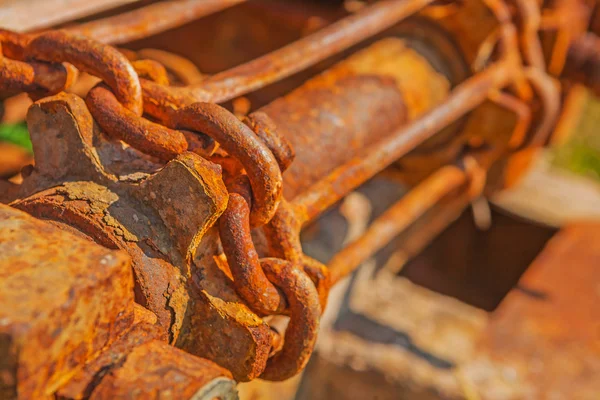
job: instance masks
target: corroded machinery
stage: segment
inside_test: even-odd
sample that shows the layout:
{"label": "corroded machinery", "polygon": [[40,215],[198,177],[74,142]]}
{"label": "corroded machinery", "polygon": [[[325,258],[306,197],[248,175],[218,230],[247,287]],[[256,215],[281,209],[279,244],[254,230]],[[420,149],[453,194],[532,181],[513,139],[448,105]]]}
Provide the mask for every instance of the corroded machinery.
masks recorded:
{"label": "corroded machinery", "polygon": [[[25,91],[34,102],[26,113],[36,164],[22,169],[20,178],[0,182],[0,258],[0,395],[4,398],[146,398],[169,392],[172,398],[234,398],[234,381],[285,380],[300,372],[311,356],[329,289],[398,234],[413,229],[416,250],[442,230],[460,210],[513,180],[512,155],[546,143],[561,109],[561,77],[595,86],[593,32],[581,40],[593,19],[592,4],[556,1],[542,8],[534,1],[473,0],[452,2],[424,0],[390,0],[306,9],[266,2],[179,0],[152,4],[62,28],[29,33],[1,31],[0,92],[5,100]],[[413,189],[325,265],[303,253],[300,230],[349,193],[388,167]],[[278,49],[212,75],[203,74],[192,61],[164,50],[122,45],[153,35],[160,44],[160,33],[202,17],[206,42],[215,33],[216,53],[196,55],[218,70],[220,56],[236,64],[249,36],[256,41],[257,15],[279,21],[286,44],[276,37],[264,39]],[[236,21],[227,35],[218,34],[225,21]],[[278,315],[289,317],[288,327],[280,328]],[[5,108],[21,106],[7,100]],[[586,55],[575,48],[588,47]]]}

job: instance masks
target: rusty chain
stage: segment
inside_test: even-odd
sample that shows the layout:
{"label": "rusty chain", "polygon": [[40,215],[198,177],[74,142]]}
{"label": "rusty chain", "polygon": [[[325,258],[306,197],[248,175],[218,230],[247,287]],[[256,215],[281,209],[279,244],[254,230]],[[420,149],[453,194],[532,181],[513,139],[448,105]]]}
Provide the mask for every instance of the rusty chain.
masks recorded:
{"label": "rusty chain", "polygon": [[[165,66],[154,60],[137,58],[137,54],[128,54],[106,45],[62,31],[51,31],[32,37],[3,30],[0,40],[3,49],[0,82],[4,93],[27,92],[36,100],[65,90],[74,82],[76,71],[85,72],[102,79],[85,97],[85,102],[94,119],[105,134],[165,163],[186,151],[206,148],[198,143],[199,137],[205,135],[213,139],[240,168],[228,168],[218,156],[212,160],[223,165],[227,180],[237,182],[230,186],[228,206],[219,223],[221,240],[231,270],[236,291],[252,310],[263,316],[279,314],[288,315],[291,319],[282,344],[278,335],[273,336],[273,353],[262,376],[265,380],[283,380],[295,375],[307,362],[316,339],[320,315],[327,296],[328,286],[323,285],[326,268],[312,259],[305,267],[297,257],[269,258],[259,259],[251,237],[251,228],[264,226],[272,220],[281,201],[282,181],[281,173],[293,160],[293,151],[284,138],[280,137],[266,116],[256,115],[245,124],[223,107],[210,103],[195,103],[177,110],[165,110],[162,114],[170,117],[165,125],[153,122],[142,116],[144,102],[153,100],[142,96],[140,78],[148,79],[159,85],[169,86],[169,78]],[[179,79],[186,83],[186,76],[194,75],[188,69],[175,71]],[[165,54],[159,54],[159,59],[165,59]]]}

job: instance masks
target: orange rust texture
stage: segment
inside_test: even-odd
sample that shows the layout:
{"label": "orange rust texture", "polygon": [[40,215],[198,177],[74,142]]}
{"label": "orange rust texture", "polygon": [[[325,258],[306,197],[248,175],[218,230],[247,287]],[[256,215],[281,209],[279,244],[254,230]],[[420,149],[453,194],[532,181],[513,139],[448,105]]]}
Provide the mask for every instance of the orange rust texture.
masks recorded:
{"label": "orange rust texture", "polygon": [[171,87],[167,88],[142,79],[144,97],[153,101],[145,101],[145,112],[159,119],[166,119],[165,110],[179,108],[200,101],[209,101],[221,103],[264,87],[270,84],[281,80],[307,68],[358,43],[367,37],[380,32],[428,5],[433,0],[415,0],[411,1],[382,1],[338,21],[314,33],[270,53],[217,74],[195,85],[184,88]]}
{"label": "orange rust texture", "polygon": [[[282,173],[286,171],[294,160],[295,152],[288,141],[283,137],[277,133],[277,128],[274,123],[265,113],[259,111],[254,113],[248,118],[244,118],[244,123],[248,125],[256,134],[272,153]],[[237,101],[244,99],[248,100],[241,96]],[[234,101],[234,113],[235,111],[236,105]],[[248,109],[250,108],[250,104],[248,104]]]}
{"label": "orange rust texture", "polygon": [[[137,301],[155,313],[162,328],[161,333],[190,353],[212,359],[233,372],[237,380],[249,380],[257,377],[264,368],[269,351],[271,334],[268,326],[247,308],[234,293],[227,278],[212,262],[214,254],[218,254],[216,232],[210,229],[227,204],[227,193],[221,177],[220,168],[193,154],[185,153],[168,163],[165,167],[142,180],[132,182],[119,180],[105,172],[105,160],[99,161],[92,145],[100,141],[98,130],[93,129],[92,119],[81,99],[71,95],[62,95],[35,103],[28,120],[37,157],[36,169],[23,185],[26,192],[13,205],[44,218],[61,222],[106,246],[126,250],[131,257],[135,274],[135,295]],[[81,181],[61,184],[66,174]],[[38,192],[43,186],[54,188]]]}
{"label": "orange rust texture", "polygon": [[171,162],[159,172],[127,191],[125,185],[111,189],[91,182],[72,182],[44,191],[17,202],[12,205],[48,219],[63,221],[104,245],[125,250],[131,256],[136,277],[136,300],[156,313],[159,321],[172,340],[176,339],[187,309],[187,290],[185,282],[189,272],[190,259],[205,232],[214,222],[226,204],[225,188],[214,170],[215,166],[193,154],[185,154]]}
{"label": "orange rust texture", "polygon": [[134,348],[161,337],[161,330],[158,326],[143,322],[135,325],[126,333],[121,336],[109,347],[104,350],[98,357],[84,365],[63,387],[58,390],[57,395],[58,399],[75,399],[88,398],[93,390],[113,368],[117,368],[122,365],[128,355]]}
{"label": "orange rust texture", "polygon": [[360,153],[351,157],[345,164],[337,168],[330,174],[293,200],[293,204],[306,208],[306,220],[311,220],[325,209],[332,205],[349,192],[388,166],[451,123],[455,121],[480,104],[486,99],[490,90],[504,86],[509,82],[510,74],[510,69],[516,67],[510,62],[502,60],[484,71],[470,78],[456,87],[448,96],[445,102],[417,119],[397,128],[391,134],[368,146]]}
{"label": "orange rust texture", "polygon": [[3,9],[0,18],[0,25],[7,28],[22,31],[28,31],[48,27],[63,22],[80,18],[128,3],[134,2],[139,0],[96,0],[92,1],[86,0],[44,0],[40,2],[39,0],[3,0],[2,5]]}
{"label": "orange rust texture", "polygon": [[197,398],[204,399],[221,398],[225,399],[230,398],[235,382],[231,379],[231,375],[228,371],[209,361],[198,358],[160,341],[150,341],[135,348],[128,354],[122,365],[110,371],[92,393],[89,399],[156,399],[160,398],[185,399]]}
{"label": "orange rust texture", "polygon": [[134,307],[134,323],[137,324],[142,323],[146,323],[154,326],[157,322],[157,316],[153,312],[135,302]]}
{"label": "orange rust texture", "polygon": [[167,161],[184,152],[189,147],[185,137],[181,132],[173,130],[139,117],[121,105],[113,93],[101,84],[90,90],[86,97],[86,103],[95,120],[103,129],[108,136],[125,142],[144,153],[154,156],[163,161]]}
{"label": "orange rust texture", "polygon": [[221,168],[192,153],[185,153],[167,164],[164,168],[140,184],[141,193],[137,195],[142,198],[155,209],[162,219],[175,246],[183,256],[185,261],[182,271],[187,277],[192,259],[204,235],[214,225],[221,214],[225,211],[228,195],[221,177]]}
{"label": "orange rust texture", "polygon": [[253,132],[250,128],[241,122],[226,109],[218,105],[210,103],[196,103],[181,109],[173,115],[170,125],[179,128],[202,132],[211,137],[230,155],[235,158],[242,164],[248,175],[254,198],[251,211],[250,222],[252,227],[262,226],[270,220],[274,214],[280,201],[282,189],[282,177],[276,160],[268,148]]}
{"label": "orange rust texture", "polygon": [[404,231],[412,224],[423,216],[450,193],[454,192],[461,187],[465,187],[468,179],[464,171],[454,166],[446,166],[437,171],[423,182],[410,191],[378,218],[374,220],[364,234],[333,256],[328,265],[332,275],[332,284],[336,283],[350,273],[371,256],[379,251],[393,239]]}
{"label": "orange rust texture", "polygon": [[191,92],[192,96],[205,96],[208,92],[212,101],[222,102],[264,87],[300,71],[350,47],[366,38],[382,31],[423,8],[433,0],[413,0],[411,1],[382,1],[340,20],[275,51],[217,74],[195,86]]}
{"label": "orange rust texture", "polygon": [[12,59],[23,61],[24,59],[24,49],[30,41],[31,37],[27,35],[20,34],[12,31],[0,28],[0,40],[2,43],[2,54]]}
{"label": "orange rust texture", "polygon": [[142,95],[140,83],[137,74],[125,56],[113,47],[107,46],[92,40],[72,35],[62,31],[51,31],[38,35],[30,41],[25,49],[25,57],[29,60],[39,60],[58,63],[69,62],[81,70],[103,79],[110,88],[114,91],[116,96],[125,107],[137,115],[141,115],[143,110]]}
{"label": "orange rust texture", "polygon": [[227,209],[219,220],[220,235],[221,241],[233,279],[233,284],[240,297],[244,299],[248,306],[260,315],[266,315],[282,312],[286,306],[285,299],[278,290],[267,278],[262,270],[260,260],[252,239],[250,225],[250,209],[248,203],[240,193],[230,193]]}
{"label": "orange rust texture", "polygon": [[18,210],[2,205],[0,209],[0,286],[0,346],[0,398],[42,398],[49,395],[70,378],[80,366],[124,332],[133,323],[133,280],[129,259],[124,253],[107,249],[59,230]]}
{"label": "orange rust texture", "polygon": [[293,198],[373,143],[389,134],[408,120],[418,116],[443,100],[449,89],[447,81],[433,70],[421,56],[406,47],[401,40],[392,38],[383,40],[352,56],[304,85],[287,96],[277,100],[261,109],[274,123],[279,133],[290,142],[296,153],[296,158],[284,176],[284,194],[287,199]]}
{"label": "orange rust texture", "polygon": [[[167,241],[160,220],[152,210],[147,208],[141,210],[132,206],[126,199],[121,199],[114,193],[99,185],[88,182],[79,182],[56,187],[10,204],[16,207],[44,219],[60,221],[83,233],[98,243],[111,248],[119,248],[127,252],[131,259],[135,277],[135,299],[156,314],[164,332],[176,338],[186,307],[185,287],[179,270],[165,259],[162,253],[156,247]],[[133,215],[138,216],[138,221],[133,220]]]}
{"label": "orange rust texture", "polygon": [[600,257],[600,222],[583,222],[567,226],[551,239],[547,246],[532,264],[519,282],[518,288],[512,291],[494,313],[487,329],[482,335],[481,352],[502,365],[509,366],[531,386],[528,398],[545,398],[550,395],[559,398],[596,398],[600,390],[600,365],[600,310],[597,305],[600,299],[598,261]]}
{"label": "orange rust texture", "polygon": [[189,85],[197,84],[203,80],[203,75],[195,64],[186,58],[177,54],[163,50],[157,49],[150,48],[146,49],[142,49],[136,52],[139,58],[151,60],[158,62],[166,69],[170,79],[174,84]]}
{"label": "orange rust texture", "polygon": [[24,181],[22,190],[34,191],[46,186],[43,182],[30,183],[39,175],[51,180],[55,183],[65,180],[65,176],[81,176],[81,170],[89,166],[90,170],[102,168],[95,165],[91,167],[89,160],[94,160],[92,145],[94,138],[94,122],[83,100],[74,95],[60,94],[51,98],[38,101],[29,108],[27,116],[27,123],[35,155],[35,168],[31,178]]}
{"label": "orange rust texture", "polygon": [[119,44],[150,36],[157,33],[179,26],[208,14],[233,6],[246,0],[176,0],[151,5],[110,17],[67,28],[68,32],[93,38],[103,43]]}
{"label": "orange rust texture", "polygon": [[4,96],[17,94],[21,92],[26,92],[38,96],[56,93],[64,90],[69,79],[67,71],[63,65],[53,65],[35,62],[27,63],[20,61],[8,59],[4,59],[0,71],[0,90]]}
{"label": "orange rust texture", "polygon": [[187,305],[187,309],[181,332],[175,345],[192,354],[212,360],[230,371],[236,381],[247,381],[257,378],[265,368],[271,345],[271,332],[268,325],[251,311],[236,295],[227,278],[213,261],[213,257],[218,239],[214,230],[204,237],[207,244],[202,245],[196,257],[197,266],[193,276],[195,285],[190,292],[190,301]]}
{"label": "orange rust texture", "polygon": [[321,311],[318,294],[312,282],[306,274],[291,263],[277,259],[265,259],[262,265],[268,278],[284,292],[289,303],[290,321],[286,329],[283,347],[279,352],[269,359],[261,378],[268,380],[281,381],[288,379],[299,373],[306,365],[312,353],[317,337]]}
{"label": "orange rust texture", "polygon": [[[152,60],[144,59],[139,59],[137,60],[130,60],[132,65],[139,77],[153,81],[161,85],[170,85],[168,74],[166,68],[162,65],[156,61]],[[128,55],[124,54],[126,57]]]}

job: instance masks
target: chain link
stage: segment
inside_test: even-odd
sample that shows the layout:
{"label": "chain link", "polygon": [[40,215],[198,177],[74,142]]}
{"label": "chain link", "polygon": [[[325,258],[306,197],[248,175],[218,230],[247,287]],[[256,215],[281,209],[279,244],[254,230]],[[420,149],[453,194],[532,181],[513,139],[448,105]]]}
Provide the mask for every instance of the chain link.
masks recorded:
{"label": "chain link", "polygon": [[[241,121],[224,107],[210,103],[195,103],[183,108],[167,107],[155,113],[164,116],[164,124],[153,122],[141,116],[145,105],[164,104],[142,92],[140,77],[170,90],[169,74],[164,66],[156,60],[140,58],[146,54],[151,58],[166,59],[178,80],[185,83],[201,80],[203,75],[190,70],[189,65],[178,69],[181,61],[166,57],[164,53],[120,51],[110,46],[62,31],[49,31],[33,36],[0,30],[0,91],[3,96],[26,92],[35,100],[65,91],[75,80],[79,71],[86,72],[103,80],[86,94],[85,103],[103,133],[163,162],[167,162],[186,151],[194,151],[221,165],[230,194],[227,208],[219,220],[220,237],[238,295],[259,315],[289,315],[290,321],[282,343],[279,334],[273,334],[271,356],[261,378],[272,380],[282,380],[293,376],[305,366],[315,344],[321,312],[324,308],[329,288],[327,269],[321,264],[303,255],[299,240],[299,227],[290,227],[289,205],[282,202],[282,173],[292,162],[295,154],[289,143],[278,134],[272,121],[264,114],[256,113]],[[276,258],[259,258],[250,229],[263,226],[270,246]],[[277,249],[274,243],[283,238],[291,247],[283,251]],[[218,145],[222,150],[213,155]]]}

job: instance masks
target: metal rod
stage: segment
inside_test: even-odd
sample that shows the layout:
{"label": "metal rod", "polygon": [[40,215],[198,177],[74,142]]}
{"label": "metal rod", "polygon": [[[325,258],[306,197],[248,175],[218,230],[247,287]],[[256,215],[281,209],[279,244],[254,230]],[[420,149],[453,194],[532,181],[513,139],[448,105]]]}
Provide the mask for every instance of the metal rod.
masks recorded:
{"label": "metal rod", "polygon": [[32,0],[1,0],[0,25],[2,28],[22,32],[45,28],[64,22],[94,14],[103,11],[139,1],[139,0],[47,0],[42,1]]}
{"label": "metal rod", "polygon": [[271,53],[216,75],[199,85],[202,90],[210,92],[213,96],[213,101],[221,102],[263,87],[268,84],[289,76],[321,61],[369,37],[382,31],[418,11],[429,4],[433,0],[386,0],[378,3],[328,26],[317,32]]}
{"label": "metal rod", "polygon": [[465,189],[455,196],[450,196],[440,202],[434,207],[426,212],[424,216],[411,225],[397,236],[397,247],[394,247],[394,255],[396,262],[388,266],[391,271],[396,274],[400,272],[407,262],[417,256],[437,237],[450,225],[459,218],[462,213],[471,204],[471,198]]}
{"label": "metal rod", "polygon": [[447,195],[466,185],[467,181],[466,172],[455,166],[446,166],[437,171],[409,192],[374,221],[363,235],[348,245],[334,256],[329,263],[332,285],[349,274],[363,262],[381,249],[442,200]]}
{"label": "metal rod", "polygon": [[513,69],[518,67],[508,61],[500,61],[486,70],[467,80],[455,88],[444,103],[426,114],[422,117],[398,129],[384,139],[368,147],[363,154],[359,154],[335,170],[328,176],[314,185],[304,193],[294,198],[292,202],[297,206],[303,207],[306,211],[306,222],[310,221],[351,191],[397,160],[443,128],[464,115],[485,100],[492,89],[496,89],[506,86],[510,81]]}
{"label": "metal rod", "polygon": [[[263,87],[309,67],[382,31],[430,4],[434,0],[385,0],[377,3],[282,48],[246,63],[217,74],[197,85],[180,88],[167,88],[148,81],[142,82],[145,95],[159,101],[154,109],[146,111],[150,113],[159,109],[183,107],[191,103],[200,101],[221,103]],[[159,119],[162,115],[153,115]]]}
{"label": "metal rod", "polygon": [[175,0],[177,1],[160,2],[114,16],[92,21],[66,29],[70,32],[90,37],[100,42],[110,44],[121,44],[149,36],[177,27],[204,16],[227,8],[246,1],[247,0]]}

